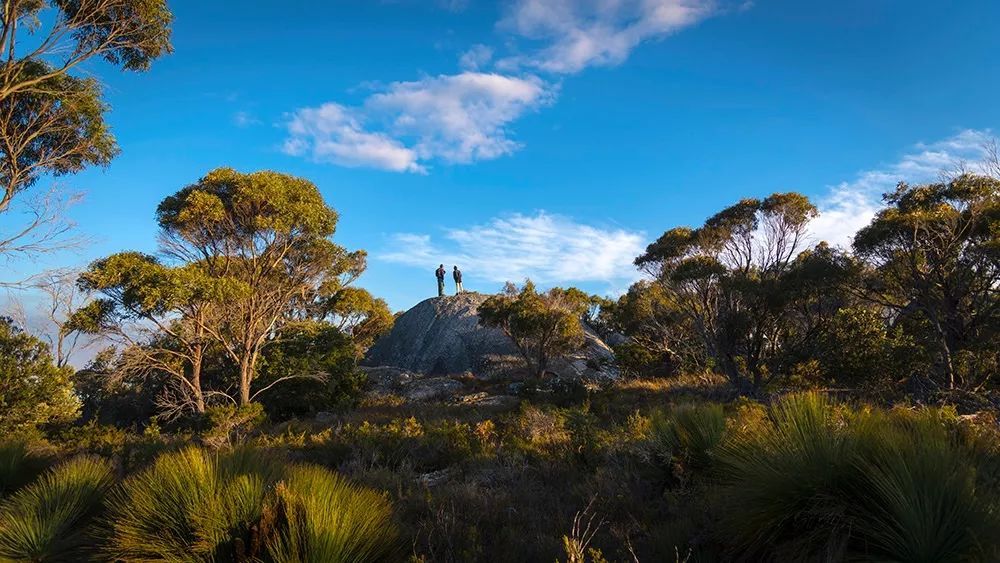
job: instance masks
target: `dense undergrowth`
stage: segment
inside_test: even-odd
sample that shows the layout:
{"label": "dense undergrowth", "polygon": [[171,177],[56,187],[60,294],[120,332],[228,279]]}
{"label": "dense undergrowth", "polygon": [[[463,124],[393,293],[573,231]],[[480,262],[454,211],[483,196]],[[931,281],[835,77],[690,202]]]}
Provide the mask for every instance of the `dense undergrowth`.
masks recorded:
{"label": "dense undergrowth", "polygon": [[241,429],[226,426],[226,441],[211,429],[191,434],[162,434],[154,428],[139,436],[95,424],[50,442],[9,443],[0,448],[0,558],[19,560],[367,561],[378,560],[447,561],[713,561],[870,560],[893,561],[988,561],[1000,558],[1000,432],[990,415],[960,416],[952,409],[923,407],[885,409],[811,393],[785,395],[766,404],[744,400],[717,403],[678,393],[679,384],[642,382],[622,385],[585,396],[541,395],[511,407],[401,404],[385,398],[327,422],[299,421]]}

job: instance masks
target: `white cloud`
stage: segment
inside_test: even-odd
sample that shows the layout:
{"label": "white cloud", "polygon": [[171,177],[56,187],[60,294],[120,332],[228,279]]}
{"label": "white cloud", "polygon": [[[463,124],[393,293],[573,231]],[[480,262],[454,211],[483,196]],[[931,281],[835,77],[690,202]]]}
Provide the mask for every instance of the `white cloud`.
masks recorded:
{"label": "white cloud", "polygon": [[516,0],[508,15],[500,24],[501,29],[509,30],[523,37],[541,42],[543,46],[533,53],[505,58],[497,64],[508,69],[526,66],[554,73],[575,73],[591,66],[617,65],[624,61],[635,47],[646,40],[661,38],[693,25],[718,12],[715,0]]}
{"label": "white cloud", "polygon": [[290,155],[309,155],[315,160],[349,166],[366,166],[401,172],[426,172],[427,162],[438,160],[451,163],[464,163],[493,159],[513,152],[521,146],[510,138],[507,125],[524,114],[549,102],[553,96],[553,88],[535,76],[518,77],[469,71],[458,74],[430,77],[415,81],[394,83],[367,98],[361,106],[351,108],[330,102],[317,108],[304,108],[295,112],[287,122],[288,135],[283,150]]}
{"label": "white cloud", "polygon": [[492,58],[493,54],[493,49],[486,45],[480,44],[476,44],[467,51],[463,53],[459,60],[459,66],[464,70],[468,70],[475,71],[486,66]]}
{"label": "white cloud", "polygon": [[[640,42],[668,35],[718,12],[715,0],[515,0],[499,27],[514,34],[515,44],[526,39],[531,45],[528,53],[497,60],[492,73],[486,70],[494,55],[494,47],[477,43],[459,57],[461,72],[384,85],[355,108],[333,102],[295,111],[287,123],[288,135],[283,146],[285,153],[346,166],[379,168],[392,171],[426,173],[431,162],[464,163],[493,159],[516,152],[522,145],[513,139],[509,126],[526,113],[554,101],[558,88],[549,80],[532,73],[553,74],[575,73],[589,66],[621,63]],[[463,0],[439,0],[445,5],[461,9],[467,3]]]}
{"label": "white cloud", "polygon": [[855,179],[831,187],[828,196],[819,202],[820,214],[810,225],[811,236],[815,241],[824,240],[832,244],[848,247],[855,232],[868,224],[882,206],[881,195],[891,190],[901,181],[916,184],[938,181],[942,176],[963,169],[979,172],[986,154],[985,143],[992,135],[989,130],[965,130],[953,136],[933,143],[917,143],[911,152],[903,155],[898,161],[876,169],[860,172]]}
{"label": "white cloud", "polygon": [[528,278],[542,284],[605,282],[614,287],[626,286],[640,275],[632,264],[634,257],[642,253],[646,243],[644,233],[617,229],[606,229],[579,223],[565,217],[540,212],[532,216],[517,214],[493,219],[485,224],[446,230],[442,241],[434,241],[430,235],[405,233],[393,235],[391,249],[377,256],[382,260],[423,268],[432,268],[439,264],[458,265],[469,277],[499,284],[508,281],[519,281]]}
{"label": "white cloud", "polygon": [[335,103],[328,103],[316,108],[303,108],[293,114],[287,124],[289,136],[282,147],[285,153],[296,156],[306,155],[319,162],[328,162],[349,167],[372,167],[401,172],[425,172],[424,167],[418,163],[416,153],[397,140],[383,134],[366,132],[352,110]]}

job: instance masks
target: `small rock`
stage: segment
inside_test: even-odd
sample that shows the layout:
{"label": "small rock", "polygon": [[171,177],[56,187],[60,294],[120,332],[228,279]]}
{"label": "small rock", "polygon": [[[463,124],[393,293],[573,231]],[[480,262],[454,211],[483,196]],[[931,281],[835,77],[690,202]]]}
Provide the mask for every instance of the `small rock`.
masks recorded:
{"label": "small rock", "polygon": [[403,386],[402,392],[405,398],[410,401],[428,401],[451,396],[458,392],[462,387],[462,383],[446,377],[434,377],[436,378],[417,379]]}
{"label": "small rock", "polygon": [[334,413],[326,411],[321,411],[316,413],[315,417],[315,421],[321,423],[325,424],[333,422],[336,418]]}
{"label": "small rock", "polygon": [[418,483],[428,487],[431,487],[439,484],[451,477],[452,471],[449,467],[441,470],[419,475],[416,479]]}

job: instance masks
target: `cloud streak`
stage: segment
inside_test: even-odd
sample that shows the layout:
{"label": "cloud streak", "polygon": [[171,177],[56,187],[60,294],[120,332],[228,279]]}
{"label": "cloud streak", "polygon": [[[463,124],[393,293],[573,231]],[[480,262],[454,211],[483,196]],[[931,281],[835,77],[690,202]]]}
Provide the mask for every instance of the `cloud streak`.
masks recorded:
{"label": "cloud streak", "polygon": [[861,172],[853,180],[843,182],[830,188],[827,196],[819,201],[820,215],[810,225],[811,238],[817,241],[824,240],[834,245],[849,247],[855,233],[868,224],[882,206],[881,195],[891,190],[901,181],[916,184],[934,182],[949,174],[964,170],[984,172],[983,163],[987,155],[986,143],[993,136],[989,130],[976,130],[968,129],[942,140],[931,143],[919,143],[893,163],[874,169]]}
{"label": "cloud streak", "polygon": [[516,77],[472,71],[453,75],[442,75],[409,82],[396,82],[370,96],[358,107],[348,107],[331,102],[316,108],[303,108],[291,115],[287,123],[288,136],[283,146],[284,153],[351,167],[373,167],[391,171],[426,173],[430,162],[463,163],[494,159],[516,151],[521,145],[511,138],[507,125],[526,113],[545,105],[553,99],[554,89],[535,76]]}
{"label": "cloud streak", "polygon": [[516,214],[495,218],[484,224],[446,230],[439,241],[426,234],[402,233],[393,235],[389,249],[376,257],[384,261],[423,268],[441,263],[459,265],[469,277],[499,284],[508,281],[518,281],[528,278],[542,284],[603,282],[619,288],[638,278],[639,274],[632,264],[633,258],[641,253],[646,243],[644,233],[618,229],[609,229],[583,224],[562,216],[539,212],[533,215]]}
{"label": "cloud streak", "polygon": [[553,73],[576,73],[592,66],[610,66],[622,63],[639,44],[648,40],[661,38],[697,23],[718,12],[716,2],[709,0],[518,0],[499,26],[522,37],[542,43],[542,47],[529,54],[510,57],[500,61],[501,68],[515,68],[526,66]]}
{"label": "cloud streak", "polygon": [[347,167],[367,167],[397,172],[428,173],[433,163],[465,164],[494,159],[517,152],[523,145],[514,139],[511,125],[527,113],[553,103],[558,93],[558,76],[579,72],[591,66],[606,66],[622,63],[639,43],[667,36],[719,12],[715,0],[515,0],[497,26],[516,45],[526,44],[526,48],[492,63],[496,48],[481,44],[474,45],[459,58],[460,72],[393,83],[373,94],[357,106],[348,106],[334,101],[293,111],[286,121],[287,136],[281,148],[287,154]]}

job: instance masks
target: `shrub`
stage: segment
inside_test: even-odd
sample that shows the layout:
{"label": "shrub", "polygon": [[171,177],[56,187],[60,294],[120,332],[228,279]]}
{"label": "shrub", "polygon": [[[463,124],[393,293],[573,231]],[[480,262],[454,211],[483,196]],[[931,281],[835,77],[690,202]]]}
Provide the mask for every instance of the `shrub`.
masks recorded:
{"label": "shrub", "polygon": [[106,461],[98,457],[80,456],[49,470],[37,480],[6,499],[0,507],[0,559],[41,561],[56,560],[79,560],[88,541],[86,524],[99,508],[106,492],[113,483],[112,466]]}
{"label": "shrub", "polygon": [[997,516],[989,503],[997,491],[976,490],[975,469],[938,412],[930,411],[915,414],[870,412],[844,416],[818,393],[787,396],[770,409],[769,416],[753,431],[734,432],[720,447],[718,456],[722,486],[718,498],[723,499],[720,539],[743,557],[751,559],[802,560],[870,559],[907,561],[979,560],[997,557]]}
{"label": "shrub", "polygon": [[0,406],[0,432],[7,436],[12,432],[28,431],[42,425],[72,422],[78,415],[80,403],[73,393],[72,379],[73,371],[70,367],[56,367],[48,345],[17,327],[9,318],[0,316]]}
{"label": "shrub", "polygon": [[8,494],[27,484],[43,471],[45,464],[45,458],[32,451],[24,440],[12,440],[0,443],[0,500]]}
{"label": "shrub", "polygon": [[257,403],[251,403],[247,405],[236,406],[232,405],[224,405],[207,408],[204,421],[206,425],[201,437],[204,444],[213,448],[217,448],[239,442],[248,434],[265,421],[266,417],[262,404]]}
{"label": "shrub", "polygon": [[301,465],[291,468],[277,490],[276,514],[280,515],[275,527],[279,532],[273,535],[267,545],[268,552],[275,563],[375,562],[389,560],[398,553],[397,531],[391,521],[392,515],[391,505],[383,494],[352,485],[339,476],[321,467]]}
{"label": "shrub", "polygon": [[369,490],[355,487],[327,470],[313,466],[287,466],[277,459],[246,447],[223,453],[211,453],[199,448],[190,448],[160,457],[149,469],[127,480],[109,502],[109,540],[105,555],[113,560],[276,561],[359,561],[386,555],[395,549],[395,531],[389,520],[391,506],[385,498]]}
{"label": "shrub", "polygon": [[650,437],[655,450],[663,459],[668,460],[678,454],[686,461],[697,467],[709,466],[715,448],[723,438],[726,426],[726,419],[721,405],[712,403],[700,405],[682,405],[675,408],[668,414],[661,412],[654,414],[650,431]]}

